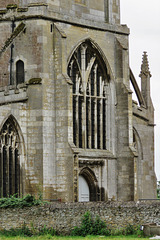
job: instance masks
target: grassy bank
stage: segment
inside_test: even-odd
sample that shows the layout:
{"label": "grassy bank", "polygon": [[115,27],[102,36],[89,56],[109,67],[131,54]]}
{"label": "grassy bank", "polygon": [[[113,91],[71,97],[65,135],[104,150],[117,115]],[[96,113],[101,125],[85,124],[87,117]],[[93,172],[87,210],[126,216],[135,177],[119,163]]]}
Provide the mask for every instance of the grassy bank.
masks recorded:
{"label": "grassy bank", "polygon": [[69,236],[65,237],[56,236],[52,236],[48,234],[48,235],[41,236],[29,237],[19,237],[21,236],[12,237],[0,236],[0,240],[31,240],[49,240],[47,239],[56,240],[98,240],[96,239],[101,240],[99,239],[106,240],[118,240],[146,240],[150,238],[140,238],[136,236],[132,235],[133,236],[110,236],[106,237],[102,236],[94,236],[78,237],[74,236],[74,237]]}

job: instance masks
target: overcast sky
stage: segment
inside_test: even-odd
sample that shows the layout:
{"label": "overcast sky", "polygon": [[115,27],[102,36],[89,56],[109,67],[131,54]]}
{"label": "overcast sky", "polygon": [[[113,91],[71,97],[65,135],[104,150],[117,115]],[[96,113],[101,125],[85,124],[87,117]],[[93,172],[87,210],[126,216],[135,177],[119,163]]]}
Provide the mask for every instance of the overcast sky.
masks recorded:
{"label": "overcast sky", "polygon": [[155,132],[155,169],[158,180],[160,180],[160,0],[151,0],[153,1],[145,0],[120,0],[121,4],[121,24],[126,24],[130,29],[130,42],[129,40],[130,48],[130,66],[138,82],[139,82],[139,77],[140,69],[142,61],[142,57],[143,51],[147,51],[149,63],[150,70],[152,75],[151,82],[151,95],[153,102],[155,110],[155,125],[156,123]]}

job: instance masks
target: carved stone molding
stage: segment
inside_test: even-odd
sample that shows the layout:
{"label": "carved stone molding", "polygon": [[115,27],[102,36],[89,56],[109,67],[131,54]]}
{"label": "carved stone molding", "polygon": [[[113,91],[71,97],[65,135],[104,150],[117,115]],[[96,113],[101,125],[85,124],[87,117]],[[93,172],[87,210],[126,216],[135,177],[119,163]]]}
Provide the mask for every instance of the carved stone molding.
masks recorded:
{"label": "carved stone molding", "polygon": [[79,167],[88,166],[104,166],[104,160],[79,160]]}

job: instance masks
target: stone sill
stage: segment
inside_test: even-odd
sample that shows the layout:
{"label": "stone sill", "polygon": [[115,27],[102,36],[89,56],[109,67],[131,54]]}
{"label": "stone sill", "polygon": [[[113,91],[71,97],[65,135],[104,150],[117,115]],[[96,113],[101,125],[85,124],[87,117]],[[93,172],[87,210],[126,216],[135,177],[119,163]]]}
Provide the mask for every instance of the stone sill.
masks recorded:
{"label": "stone sill", "polygon": [[0,97],[0,105],[4,105],[20,102],[24,102],[28,100],[28,97],[19,97],[21,96],[17,97],[9,96],[10,97],[6,96],[5,95],[4,99]]}
{"label": "stone sill", "polygon": [[83,158],[91,159],[89,158],[94,159],[105,159],[103,158],[107,159],[105,158],[110,159],[116,159],[116,158],[112,153],[107,150],[97,149],[80,149],[79,147],[79,155],[78,153],[79,159],[85,159]]}

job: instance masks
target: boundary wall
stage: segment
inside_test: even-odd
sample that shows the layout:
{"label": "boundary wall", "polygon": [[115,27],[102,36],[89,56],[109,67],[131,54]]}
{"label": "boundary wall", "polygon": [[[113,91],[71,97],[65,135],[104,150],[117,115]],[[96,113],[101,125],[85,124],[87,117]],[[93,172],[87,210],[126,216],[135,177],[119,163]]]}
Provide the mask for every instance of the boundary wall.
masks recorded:
{"label": "boundary wall", "polygon": [[75,226],[79,226],[81,222],[82,217],[86,211],[90,211],[93,216],[99,215],[101,219],[105,221],[110,228],[115,229],[126,227],[128,224],[135,225],[141,225],[149,223],[156,223],[160,226],[160,201],[151,201],[129,202],[99,202],[77,203],[56,203],[46,204],[43,206],[26,207],[22,209],[18,208],[14,208],[0,209],[0,229],[4,229],[17,228],[22,227],[24,223],[29,227],[41,228],[45,226],[48,228],[52,227],[62,234],[69,234],[70,230]]}

